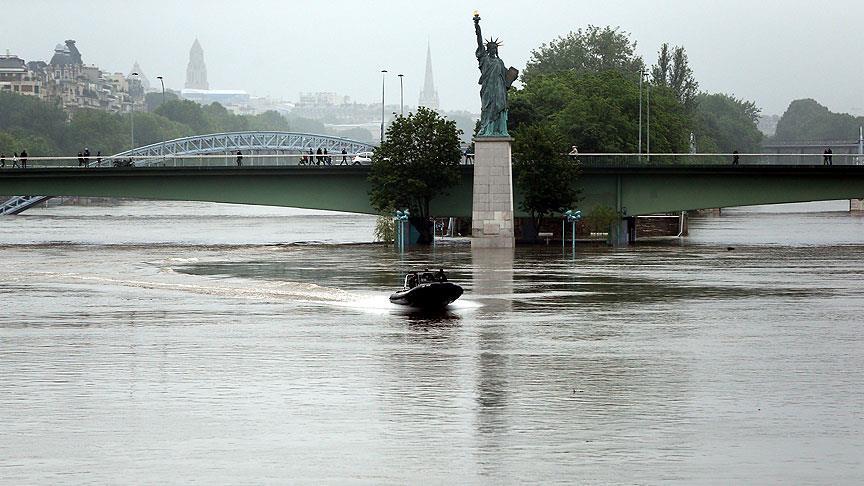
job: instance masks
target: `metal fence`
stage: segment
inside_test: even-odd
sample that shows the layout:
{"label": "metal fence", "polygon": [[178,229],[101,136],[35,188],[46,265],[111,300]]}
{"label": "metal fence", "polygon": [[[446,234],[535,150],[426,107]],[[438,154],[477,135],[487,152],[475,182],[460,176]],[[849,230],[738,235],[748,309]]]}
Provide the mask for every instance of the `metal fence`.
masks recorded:
{"label": "metal fence", "polygon": [[[371,152],[350,153],[312,154],[299,152],[289,153],[243,153],[239,162],[237,152],[227,153],[192,155],[154,155],[112,156],[99,159],[92,155],[82,163],[77,157],[27,157],[27,168],[59,168],[82,167],[94,168],[117,167],[201,167],[208,166],[223,167],[238,166],[360,166],[371,165]],[[622,153],[587,153],[569,157],[585,167],[610,168],[668,167],[673,166],[813,166],[831,165],[850,166],[864,165],[864,155],[860,154],[713,154],[657,154],[645,155]],[[9,157],[5,158],[5,170],[13,169],[13,160]],[[473,158],[463,157],[459,160],[461,164],[473,164]]]}
{"label": "metal fence", "polygon": [[821,153],[803,154],[767,154],[763,153],[721,154],[680,154],[672,153],[650,154],[634,154],[586,153],[570,157],[587,167],[617,167],[624,168],[635,167],[694,166],[731,166],[738,165],[761,166],[779,166],[864,165],[864,154],[825,154]]}

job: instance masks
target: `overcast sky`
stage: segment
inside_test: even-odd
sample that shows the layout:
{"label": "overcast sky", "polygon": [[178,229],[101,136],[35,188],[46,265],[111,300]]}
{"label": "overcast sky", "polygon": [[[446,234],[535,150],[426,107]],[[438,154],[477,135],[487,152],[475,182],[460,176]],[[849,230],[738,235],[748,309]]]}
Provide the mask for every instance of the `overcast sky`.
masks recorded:
{"label": "overcast sky", "polygon": [[[480,9],[484,36],[499,36],[504,43],[500,53],[505,63],[523,69],[532,49],[556,37],[589,24],[619,26],[631,34],[647,64],[654,64],[657,48],[663,41],[685,46],[701,90],[725,92],[755,101],[765,114],[781,114],[793,99],[811,96],[836,111],[864,111],[864,0],[659,0],[655,1],[593,0],[430,0],[423,2],[400,0],[309,0],[239,1],[217,0],[150,1],[104,0],[1,0],[0,48],[29,60],[50,60],[55,44],[74,38],[86,64],[97,64],[104,70],[128,72],[136,59],[152,82],[161,74],[169,88],[182,89],[190,46],[197,36],[203,46],[211,89],[245,89],[252,94],[296,100],[300,91],[334,91],[362,102],[380,101],[380,69],[405,74],[405,103],[415,104],[423,81],[427,38],[431,44],[434,72],[442,108],[480,111],[471,10]],[[387,103],[399,103],[399,80],[392,76],[387,83]]]}

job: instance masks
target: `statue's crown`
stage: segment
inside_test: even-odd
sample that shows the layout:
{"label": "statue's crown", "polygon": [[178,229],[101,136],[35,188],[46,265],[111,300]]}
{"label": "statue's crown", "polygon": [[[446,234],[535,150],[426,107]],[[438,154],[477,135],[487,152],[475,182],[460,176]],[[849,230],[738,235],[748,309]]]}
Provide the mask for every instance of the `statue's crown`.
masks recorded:
{"label": "statue's crown", "polygon": [[502,45],[503,45],[499,40],[498,38],[493,39],[491,38],[487,40],[486,45],[487,48],[492,47],[494,46],[496,49]]}

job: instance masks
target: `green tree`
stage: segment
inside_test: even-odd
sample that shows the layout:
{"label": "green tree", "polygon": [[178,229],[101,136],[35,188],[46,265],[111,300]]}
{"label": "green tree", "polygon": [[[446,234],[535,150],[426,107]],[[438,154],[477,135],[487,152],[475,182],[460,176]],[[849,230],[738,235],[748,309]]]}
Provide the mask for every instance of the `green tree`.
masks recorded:
{"label": "green tree", "polygon": [[679,101],[688,109],[692,109],[698,92],[698,83],[695,79],[684,47],[676,46],[670,50],[669,43],[664,43],[659,50],[657,63],[652,68],[652,82],[654,86],[662,86],[670,88]]}
{"label": "green tree", "polygon": [[186,125],[191,129],[194,135],[213,133],[210,121],[205,114],[202,106],[192,101],[186,100],[168,100],[153,111],[155,113],[173,121]]}
{"label": "green tree", "polygon": [[602,28],[590,24],[586,29],[580,29],[558,38],[533,50],[522,76],[523,83],[527,83],[537,76],[565,71],[573,71],[578,74],[591,73],[614,70],[638,80],[638,75],[644,67],[643,60],[635,52],[637,43],[630,40],[629,33],[607,26]]}
{"label": "green tree", "polygon": [[577,201],[579,192],[574,185],[579,173],[578,163],[566,155],[569,147],[561,138],[559,133],[547,126],[539,125],[525,126],[515,133],[513,149],[514,157],[513,169],[516,185],[524,195],[519,207],[530,215],[531,227],[530,239],[536,241],[542,218],[556,212],[563,212],[572,208]]}
{"label": "green tree", "polygon": [[375,149],[372,160],[370,202],[375,209],[382,212],[390,208],[409,208],[412,214],[411,223],[420,233],[420,243],[430,244],[433,238],[430,217],[430,203],[433,198],[444,193],[460,181],[460,132],[453,121],[445,119],[432,110],[421,107],[416,112],[404,117],[399,116],[388,127],[384,141]]}
{"label": "green tree", "polygon": [[272,110],[270,110],[260,114],[248,117],[248,130],[264,130],[289,131],[290,127],[287,119],[279,113]]}
{"label": "green tree", "polygon": [[145,110],[148,112],[152,112],[162,104],[164,99],[165,102],[179,100],[179,96],[174,92],[167,91],[163,94],[160,90],[159,92],[150,92],[145,94]]}
{"label": "green tree", "polygon": [[695,99],[695,129],[697,149],[700,153],[730,153],[736,150],[743,153],[755,153],[759,152],[763,136],[757,127],[760,110],[753,102],[742,100],[730,95],[720,93],[714,94],[701,93]]}
{"label": "green tree", "polygon": [[775,137],[778,141],[823,141],[852,140],[856,138],[859,126],[864,125],[864,117],[854,117],[848,114],[831,112],[828,108],[811,99],[800,99],[792,102],[778,122]]}
{"label": "green tree", "polygon": [[[638,105],[639,101],[638,78],[615,71],[581,74],[571,71],[564,71],[532,78],[520,90],[511,92],[510,105],[510,129],[516,131],[521,127],[539,124],[549,124],[568,145],[576,145],[581,152],[636,152],[638,139]],[[651,146],[654,151],[677,152],[686,150],[689,137],[690,117],[669,88],[659,87],[651,92]]]}

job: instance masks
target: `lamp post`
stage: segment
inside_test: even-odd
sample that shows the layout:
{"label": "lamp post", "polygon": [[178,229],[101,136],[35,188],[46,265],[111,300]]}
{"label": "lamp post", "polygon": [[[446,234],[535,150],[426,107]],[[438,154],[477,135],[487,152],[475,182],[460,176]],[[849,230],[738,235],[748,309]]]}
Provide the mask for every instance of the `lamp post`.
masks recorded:
{"label": "lamp post", "polygon": [[638,110],[639,114],[638,127],[639,131],[638,138],[638,159],[641,160],[642,150],[642,101],[643,81],[645,74],[644,69],[640,69],[639,84],[639,108]]}
{"label": "lamp post", "polygon": [[[131,145],[130,149],[134,150],[135,146],[134,137],[134,99],[132,95],[132,82],[129,86],[130,108],[130,115],[131,137]],[[138,73],[133,71],[129,77],[135,76],[131,79],[137,79]]]}
{"label": "lamp post", "polygon": [[398,74],[398,75],[400,82],[400,116],[404,116],[404,111],[403,80],[404,75],[402,74]]}
{"label": "lamp post", "polygon": [[380,140],[383,144],[384,132],[384,124],[385,110],[384,106],[385,98],[385,77],[388,70],[381,70],[382,76],[382,113],[380,131]]}
{"label": "lamp post", "polygon": [[647,154],[647,159],[650,163],[650,88],[651,84],[647,82],[647,88],[646,92],[647,102],[646,100],[647,108],[646,120],[647,128],[647,148],[646,146]]}
{"label": "lamp post", "polygon": [[405,210],[397,210],[394,218],[396,225],[396,237],[397,247],[403,252],[406,245],[405,224],[408,220],[410,216],[410,211],[406,208]]}
{"label": "lamp post", "polygon": [[157,79],[159,79],[161,84],[162,94],[162,104],[166,103],[165,102],[165,92],[164,81],[162,76],[157,76]]}
{"label": "lamp post", "polygon": [[575,226],[578,221],[582,219],[582,214],[581,210],[568,210],[563,214],[562,225],[562,248],[564,247],[565,239],[564,233],[565,229],[565,221],[571,223],[571,229],[572,233],[571,238],[572,250],[575,255]]}

